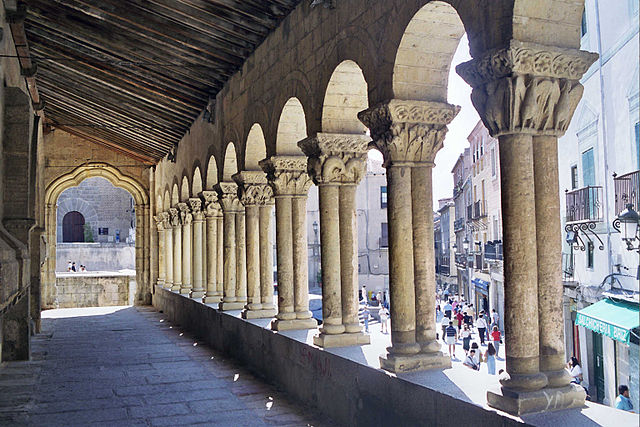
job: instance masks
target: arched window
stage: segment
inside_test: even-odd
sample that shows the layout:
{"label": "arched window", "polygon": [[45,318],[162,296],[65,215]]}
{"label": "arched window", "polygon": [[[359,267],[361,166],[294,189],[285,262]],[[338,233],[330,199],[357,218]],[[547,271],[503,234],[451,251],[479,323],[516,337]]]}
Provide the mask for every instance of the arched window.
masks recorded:
{"label": "arched window", "polygon": [[63,221],[63,242],[84,242],[84,227],[85,221],[84,216],[80,212],[74,211],[70,211],[64,216]]}

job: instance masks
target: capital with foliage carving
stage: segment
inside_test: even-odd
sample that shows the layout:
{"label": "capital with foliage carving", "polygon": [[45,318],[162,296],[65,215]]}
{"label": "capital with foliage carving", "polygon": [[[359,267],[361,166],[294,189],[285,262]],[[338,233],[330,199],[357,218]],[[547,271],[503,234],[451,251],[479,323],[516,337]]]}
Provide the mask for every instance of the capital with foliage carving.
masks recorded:
{"label": "capital with foliage carving", "polygon": [[204,220],[204,216],[205,216],[204,212],[202,210],[202,202],[200,198],[190,198],[188,201],[191,212],[193,216],[194,221],[196,221],[200,222]]}
{"label": "capital with foliage carving", "polygon": [[169,211],[171,226],[176,227],[181,225],[181,220],[180,213],[177,208],[169,208]]}
{"label": "capital with foliage carving", "polygon": [[193,217],[191,213],[191,211],[188,204],[182,202],[177,204],[178,208],[180,211],[180,216],[182,225],[189,225],[192,223]]}
{"label": "capital with foliage carving", "polygon": [[217,217],[221,216],[221,206],[218,200],[218,196],[217,192],[213,191],[202,191],[201,195],[204,200],[205,206],[205,213],[206,217]]}
{"label": "capital with foliage carving", "polygon": [[456,72],[473,87],[471,99],[481,118],[491,135],[495,137],[506,134],[521,133],[561,136],[565,133],[583,92],[583,88],[579,80],[597,58],[597,54],[575,49],[561,48],[512,40],[507,48],[492,50],[480,57],[456,66]]}
{"label": "capital with foliage carving", "polygon": [[260,205],[264,206],[273,203],[273,190],[268,184],[266,174],[261,171],[243,171],[231,176],[238,185],[239,189],[240,199],[244,206]]}
{"label": "capital with foliage carving", "polygon": [[339,184],[358,184],[366,171],[367,148],[371,138],[366,135],[319,133],[315,136],[307,138],[297,144],[308,157],[307,169],[310,177],[316,185]]}
{"label": "capital with foliage carving", "polygon": [[306,196],[312,183],[307,171],[307,159],[305,156],[283,155],[285,156],[272,156],[259,162],[260,165],[266,174],[268,183],[271,186],[276,197],[285,195],[296,196]]}
{"label": "capital with foliage carving", "polygon": [[157,231],[160,232],[164,230],[164,226],[163,219],[161,213],[160,213],[157,215],[153,216],[153,218],[156,223]]}
{"label": "capital with foliage carving", "polygon": [[224,213],[225,212],[238,212],[242,210],[242,206],[240,203],[238,195],[238,185],[234,182],[219,182],[214,188],[218,193],[218,199]]}
{"label": "capital with foliage carving", "polygon": [[433,163],[437,152],[442,148],[448,125],[455,117],[460,110],[459,106],[438,102],[393,99],[375,106],[358,114],[359,119],[370,129],[373,141],[371,145],[381,151],[385,160],[384,166],[388,167],[393,164]]}
{"label": "capital with foliage carving", "polygon": [[166,230],[170,229],[171,227],[170,218],[170,214],[167,212],[159,212],[158,216],[162,224],[162,228]]}

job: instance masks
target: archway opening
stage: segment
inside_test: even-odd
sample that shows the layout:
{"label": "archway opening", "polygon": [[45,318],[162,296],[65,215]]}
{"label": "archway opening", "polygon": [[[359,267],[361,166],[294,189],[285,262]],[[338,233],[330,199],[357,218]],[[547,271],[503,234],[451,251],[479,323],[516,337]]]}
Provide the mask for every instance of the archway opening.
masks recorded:
{"label": "archway opening", "polygon": [[307,137],[305,113],[302,105],[297,98],[292,97],[285,103],[280,116],[277,129],[276,144],[276,155],[300,155],[304,154],[296,144],[301,140]]}
{"label": "archway opening", "polygon": [[224,159],[223,168],[223,182],[232,182],[232,176],[238,172],[237,158],[234,144],[231,141],[226,148]]}
{"label": "archway opening", "polygon": [[259,164],[260,161],[266,158],[266,151],[265,138],[261,127],[258,123],[252,124],[252,126],[248,134],[246,143],[244,164],[245,164],[244,170],[253,171],[261,171]]}

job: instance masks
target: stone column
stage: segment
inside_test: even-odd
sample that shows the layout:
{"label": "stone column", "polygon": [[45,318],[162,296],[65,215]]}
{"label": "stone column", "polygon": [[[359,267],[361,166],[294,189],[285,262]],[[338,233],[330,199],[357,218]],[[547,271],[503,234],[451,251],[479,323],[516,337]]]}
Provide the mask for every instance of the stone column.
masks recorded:
{"label": "stone column", "polygon": [[204,213],[201,206],[202,202],[199,198],[190,198],[189,203],[193,218],[193,237],[192,245],[193,249],[193,260],[192,264],[193,272],[193,288],[190,294],[191,298],[202,299],[205,295],[204,281],[203,248],[203,233]]}
{"label": "stone column", "polygon": [[273,249],[271,235],[271,216],[274,204],[272,196],[265,204],[259,206],[259,227],[260,273],[261,316],[265,318],[270,318],[276,316],[276,309],[273,302],[274,298],[273,279]]}
{"label": "stone column", "polygon": [[431,193],[431,170],[435,156],[442,146],[447,129],[446,125],[452,121],[460,107],[438,102],[397,100],[393,99],[361,112],[358,117],[371,131],[374,146],[383,153],[387,171],[390,283],[391,338],[392,344],[386,356],[380,358],[381,368],[394,372],[444,368],[451,366],[450,359],[440,352],[440,347],[435,340],[435,287],[433,227]]}
{"label": "stone column", "polygon": [[173,285],[174,265],[174,258],[173,251],[174,247],[173,240],[173,231],[171,223],[171,217],[169,212],[164,212],[162,213],[164,233],[164,252],[165,268],[165,279],[164,288],[171,289]]}
{"label": "stone column", "polygon": [[273,156],[261,161],[260,165],[266,173],[269,184],[273,189],[276,201],[276,228],[277,250],[278,284],[278,314],[272,324],[272,329],[277,330],[304,329],[316,328],[317,323],[308,310],[307,251],[305,220],[306,216],[306,195],[311,184],[307,171],[306,158],[302,156]]}
{"label": "stone column", "polygon": [[237,260],[236,215],[239,209],[238,189],[236,183],[232,182],[221,182],[215,186],[223,212],[223,224],[224,228],[223,237],[223,297],[218,308],[223,311],[240,310],[245,306],[244,302],[238,302],[237,295]]}
{"label": "stone column", "polygon": [[240,202],[235,216],[236,224],[236,302],[247,304],[247,281],[246,258],[246,236],[245,213],[244,205]]}
{"label": "stone column", "polygon": [[153,216],[156,223],[158,233],[157,246],[158,253],[157,257],[158,263],[158,271],[157,286],[164,287],[166,278],[165,250],[165,240],[164,217],[166,215],[164,212],[160,212],[157,216]]}
{"label": "stone column", "polygon": [[[272,203],[273,190],[267,183],[266,174],[261,171],[242,171],[232,177],[239,185],[242,203],[245,207],[246,229],[246,255],[247,289],[248,303],[242,313],[242,317],[246,319],[257,318],[268,318],[276,315],[272,304],[263,310],[261,291],[262,271],[263,256],[269,256],[271,252],[262,254],[261,245],[260,225],[260,212],[262,207]],[[271,259],[265,259],[264,261],[271,265]],[[273,291],[271,287],[271,296]],[[269,269],[271,275],[271,268]]]}
{"label": "stone column", "polygon": [[558,354],[564,354],[562,319],[562,281],[559,273],[560,247],[556,137],[566,130],[583,90],[578,80],[598,56],[577,50],[538,45],[512,40],[509,46],[458,66],[456,71],[473,87],[472,100],[489,132],[499,139],[502,195],[503,236],[504,247],[506,366],[509,377],[501,380],[501,389],[487,392],[488,405],[516,414],[581,406],[586,396],[580,386],[566,383],[566,377],[562,372]]}
{"label": "stone column", "polygon": [[180,214],[177,208],[170,208],[169,211],[171,218],[171,223],[173,231],[173,284],[170,290],[179,292],[182,286],[182,228]]}
{"label": "stone column", "polygon": [[365,135],[334,134],[321,133],[299,142],[299,146],[308,157],[308,171],[310,176],[319,187],[321,250],[323,306],[323,324],[318,335],[314,337],[314,344],[324,347],[333,347],[366,344],[370,342],[369,336],[363,333],[358,320],[357,279],[357,237],[355,190],[366,170],[367,145],[371,139]]}
{"label": "stone column", "polygon": [[193,216],[187,203],[178,203],[178,207],[180,211],[182,227],[182,282],[180,290],[180,294],[184,294],[188,295],[191,293],[192,285],[192,226]]}
{"label": "stone column", "polygon": [[222,301],[224,288],[223,284],[224,276],[224,224],[222,210],[222,206],[220,203],[220,209],[216,217],[217,233],[217,240],[216,244],[217,248],[216,253],[216,291],[221,301]]}
{"label": "stone column", "polygon": [[203,191],[202,195],[205,201],[206,229],[206,258],[207,267],[206,290],[205,296],[203,302],[207,304],[216,304],[221,302],[221,294],[218,290],[217,284],[218,280],[217,275],[217,260],[218,256],[217,249],[218,232],[217,228],[218,222],[218,216],[220,216],[220,206],[217,195],[214,191]]}

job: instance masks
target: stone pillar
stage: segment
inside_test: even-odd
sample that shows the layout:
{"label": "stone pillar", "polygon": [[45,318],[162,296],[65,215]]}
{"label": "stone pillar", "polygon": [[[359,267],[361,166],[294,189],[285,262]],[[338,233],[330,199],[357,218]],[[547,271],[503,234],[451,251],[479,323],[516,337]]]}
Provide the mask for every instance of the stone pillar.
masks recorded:
{"label": "stone pillar", "polygon": [[173,231],[171,223],[171,216],[169,212],[163,212],[162,214],[164,234],[164,245],[165,279],[164,288],[171,289],[173,285],[174,265],[174,258],[173,251],[174,247],[173,240]]}
{"label": "stone pillar", "polygon": [[245,212],[244,205],[240,202],[235,216],[236,224],[236,302],[247,304],[247,281],[246,258],[246,235]]}
{"label": "stone pillar", "polygon": [[190,294],[191,298],[202,299],[205,295],[204,281],[203,248],[203,233],[204,213],[201,206],[202,202],[199,198],[190,198],[189,203],[193,218],[193,244],[193,260],[192,264],[193,272],[193,288]]}
{"label": "stone pillar", "polygon": [[273,249],[271,235],[271,215],[274,204],[272,196],[265,204],[259,205],[259,233],[260,267],[260,285],[261,307],[261,315],[266,318],[270,318],[276,316],[276,309],[273,302],[274,298],[273,279]]}
{"label": "stone pillar", "polygon": [[[271,274],[271,259],[263,259],[261,258],[271,256],[271,251],[262,254],[263,237],[260,232],[260,213],[262,207],[272,204],[273,189],[267,184],[266,174],[261,171],[242,171],[232,177],[239,185],[242,203],[245,207],[246,229],[246,255],[247,289],[248,303],[242,313],[242,317],[246,319],[274,317],[275,313],[272,303],[263,310],[261,290],[263,261],[269,265],[269,274]],[[272,284],[269,280],[271,297],[273,295]]]}
{"label": "stone pillar", "polygon": [[179,293],[188,295],[191,293],[192,285],[192,226],[193,216],[187,203],[178,203],[178,207],[180,211],[182,227],[182,283]]}
{"label": "stone pillar", "polygon": [[203,302],[207,304],[216,304],[221,302],[221,293],[218,289],[218,271],[217,267],[218,255],[217,249],[218,233],[217,227],[218,225],[218,217],[221,215],[220,206],[217,195],[214,191],[203,191],[202,195],[205,200],[206,230],[206,253],[207,257],[206,261],[207,265],[206,292]]}
{"label": "stone pillar", "polygon": [[177,208],[170,208],[169,210],[173,232],[173,284],[170,290],[179,292],[182,286],[182,230],[180,214]]}
{"label": "stone pillar", "polygon": [[220,205],[220,209],[216,218],[217,229],[216,272],[216,290],[221,302],[223,295],[224,263],[224,224],[221,203]]}
{"label": "stone pillar", "polygon": [[165,230],[163,226],[164,222],[164,212],[160,212],[157,216],[153,216],[156,223],[158,235],[157,243],[157,249],[158,253],[157,257],[158,263],[158,271],[157,286],[164,287],[166,277],[165,272],[165,246],[164,248],[165,240]]}
{"label": "stone pillar", "polygon": [[369,336],[363,333],[358,320],[357,277],[357,234],[355,196],[356,187],[366,170],[367,145],[371,139],[365,135],[334,134],[321,133],[299,142],[299,146],[308,157],[308,171],[310,176],[319,187],[323,308],[323,324],[318,335],[314,337],[314,344],[324,347],[333,347],[366,344],[370,342]]}
{"label": "stone pillar", "polygon": [[386,356],[380,358],[381,368],[395,372],[445,368],[451,366],[450,359],[440,352],[440,347],[435,340],[435,284],[431,176],[431,171],[436,154],[442,146],[448,125],[459,111],[459,107],[439,102],[397,100],[393,99],[361,112],[358,117],[371,131],[374,146],[383,153],[387,172],[388,194],[389,259],[390,269],[391,345]]}
{"label": "stone pillar", "polygon": [[562,315],[562,284],[559,267],[560,257],[560,240],[557,164],[557,137],[565,132],[583,91],[579,80],[596,58],[595,54],[577,50],[533,44],[512,40],[509,46],[457,66],[457,72],[473,87],[472,100],[489,132],[499,139],[502,194],[503,235],[504,247],[506,366],[509,377],[501,380],[501,389],[488,392],[487,399],[490,406],[515,414],[582,406],[586,395],[580,386],[567,383],[560,357],[564,353]]}
{"label": "stone pillar", "polygon": [[269,184],[273,189],[276,201],[276,230],[278,281],[278,314],[272,324],[272,329],[277,330],[304,329],[316,328],[317,323],[308,309],[307,250],[306,230],[305,226],[306,218],[306,196],[311,183],[307,171],[306,158],[302,156],[273,156],[261,161],[260,165],[266,173]]}
{"label": "stone pillar", "polygon": [[230,182],[221,182],[214,187],[217,192],[223,212],[223,224],[224,228],[223,237],[223,298],[219,305],[219,309],[224,311],[233,310],[240,310],[245,306],[244,302],[238,302],[236,293],[237,289],[237,264],[236,260],[237,254],[236,223],[236,215],[239,209],[238,189],[236,183]]}

